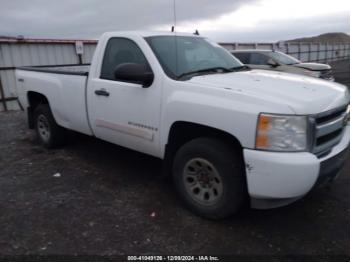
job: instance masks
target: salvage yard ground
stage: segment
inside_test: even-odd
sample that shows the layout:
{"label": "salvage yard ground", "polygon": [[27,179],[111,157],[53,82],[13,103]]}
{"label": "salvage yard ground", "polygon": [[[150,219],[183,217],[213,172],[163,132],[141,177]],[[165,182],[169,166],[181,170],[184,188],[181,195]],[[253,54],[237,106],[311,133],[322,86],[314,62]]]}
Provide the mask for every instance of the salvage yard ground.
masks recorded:
{"label": "salvage yard ground", "polygon": [[29,254],[96,254],[101,255],[138,254],[296,254],[330,255],[339,254],[350,255],[350,158],[340,178],[330,189],[319,189],[293,205],[278,209],[261,211],[246,209],[236,217],[218,222],[209,221],[195,216],[184,208],[178,199],[169,180],[161,176],[161,162],[154,158],[78,134],[71,134],[67,146],[61,149],[47,151],[36,143],[34,133],[27,129],[25,116],[23,112],[0,113],[0,255]]}

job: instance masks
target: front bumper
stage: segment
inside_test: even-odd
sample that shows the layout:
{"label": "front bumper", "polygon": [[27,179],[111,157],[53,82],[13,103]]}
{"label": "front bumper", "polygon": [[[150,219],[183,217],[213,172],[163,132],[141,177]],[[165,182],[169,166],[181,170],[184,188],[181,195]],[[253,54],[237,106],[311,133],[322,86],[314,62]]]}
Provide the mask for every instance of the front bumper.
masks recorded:
{"label": "front bumper", "polygon": [[333,179],[339,173],[345,162],[346,158],[346,152],[350,142],[350,126],[348,125],[344,130],[344,134],[342,139],[332,150],[329,154],[321,158],[317,158],[317,156],[309,152],[293,153],[270,152],[246,149],[243,150],[246,166],[248,191],[252,200],[252,207],[259,208],[270,208],[282,206],[291,203],[307,194],[311,189],[328,181]]}

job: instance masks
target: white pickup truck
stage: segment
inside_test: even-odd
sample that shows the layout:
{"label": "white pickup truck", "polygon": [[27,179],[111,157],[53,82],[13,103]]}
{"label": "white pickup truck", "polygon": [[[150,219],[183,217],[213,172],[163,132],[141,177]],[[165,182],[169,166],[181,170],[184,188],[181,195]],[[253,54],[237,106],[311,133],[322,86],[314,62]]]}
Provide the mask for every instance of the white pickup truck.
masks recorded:
{"label": "white pickup truck", "polygon": [[64,140],[67,128],[163,159],[165,173],[171,174],[180,196],[191,210],[204,217],[215,219],[226,217],[237,212],[249,198],[252,208],[270,208],[286,205],[302,197],[318,185],[331,181],[335,178],[343,166],[350,139],[350,128],[348,124],[350,95],[347,88],[339,84],[304,76],[246,68],[225,49],[203,37],[188,34],[141,32],[115,32],[104,34],[99,41],[91,66],[61,67],[33,67],[21,68],[16,71],[20,101],[26,110],[30,128],[35,128],[41,142],[48,148],[59,146]]}

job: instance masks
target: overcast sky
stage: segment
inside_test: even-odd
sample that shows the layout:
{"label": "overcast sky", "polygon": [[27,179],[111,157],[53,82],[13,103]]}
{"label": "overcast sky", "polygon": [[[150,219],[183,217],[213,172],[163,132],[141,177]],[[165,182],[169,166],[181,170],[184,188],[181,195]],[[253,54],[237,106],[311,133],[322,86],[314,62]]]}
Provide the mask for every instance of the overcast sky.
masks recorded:
{"label": "overcast sky", "polygon": [[[350,33],[350,0],[344,0],[191,0],[176,0],[176,24],[177,31],[194,32],[197,28],[201,34],[221,42],[242,42],[275,41],[315,35],[328,32],[345,32]],[[79,38],[96,39],[104,32],[122,30],[169,30],[174,23],[174,0],[29,0],[0,0],[0,35],[48,38]]]}

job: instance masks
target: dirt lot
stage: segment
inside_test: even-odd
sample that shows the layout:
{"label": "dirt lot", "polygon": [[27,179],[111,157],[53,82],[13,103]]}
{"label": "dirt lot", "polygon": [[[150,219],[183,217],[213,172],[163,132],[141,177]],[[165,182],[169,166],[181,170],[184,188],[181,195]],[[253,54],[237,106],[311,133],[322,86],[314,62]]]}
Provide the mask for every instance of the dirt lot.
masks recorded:
{"label": "dirt lot", "polygon": [[159,160],[91,138],[76,134],[72,134],[68,145],[63,149],[47,151],[36,144],[33,132],[27,130],[24,112],[0,113],[0,254],[97,254],[102,255],[125,254],[312,254],[332,255],[337,254],[350,254],[350,160],[345,171],[331,189],[318,190],[296,204],[275,210],[261,211],[246,209],[239,216],[220,222],[209,221],[197,217],[184,209],[175,194],[170,181],[161,177]]}

